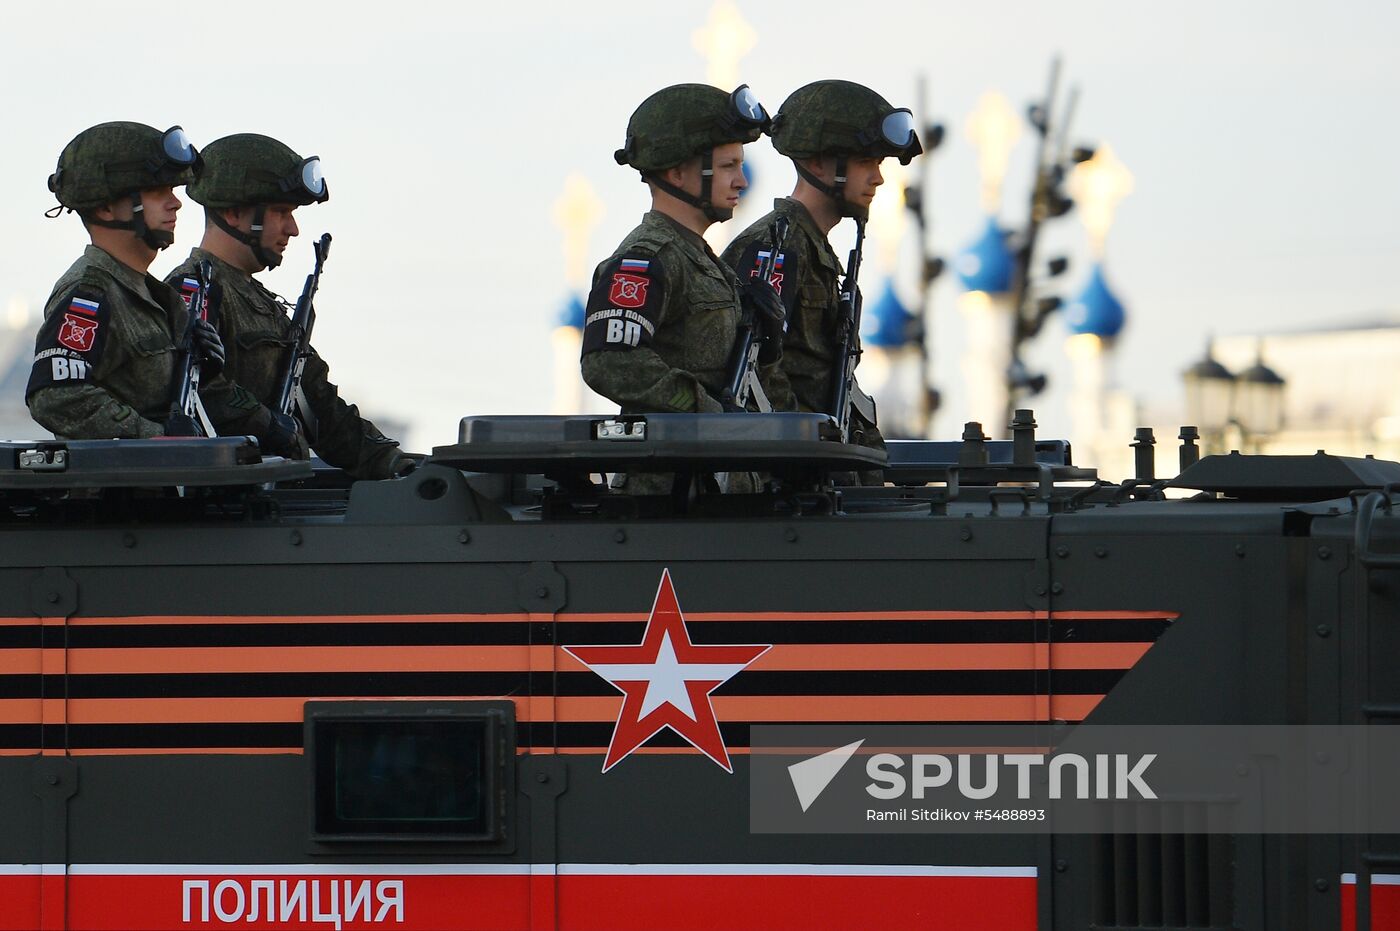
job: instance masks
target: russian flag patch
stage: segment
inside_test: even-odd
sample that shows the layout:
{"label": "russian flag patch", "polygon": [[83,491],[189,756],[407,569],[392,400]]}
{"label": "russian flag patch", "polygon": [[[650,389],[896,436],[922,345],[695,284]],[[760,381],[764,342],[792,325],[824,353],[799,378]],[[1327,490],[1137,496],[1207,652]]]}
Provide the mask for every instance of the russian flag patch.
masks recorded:
{"label": "russian flag patch", "polygon": [[77,297],[73,297],[70,302],[69,311],[93,317],[97,316],[99,308],[98,302]]}
{"label": "russian flag patch", "polygon": [[622,259],[620,266],[620,271],[624,272],[639,273],[645,273],[649,267],[649,261],[645,260],[629,259]]}

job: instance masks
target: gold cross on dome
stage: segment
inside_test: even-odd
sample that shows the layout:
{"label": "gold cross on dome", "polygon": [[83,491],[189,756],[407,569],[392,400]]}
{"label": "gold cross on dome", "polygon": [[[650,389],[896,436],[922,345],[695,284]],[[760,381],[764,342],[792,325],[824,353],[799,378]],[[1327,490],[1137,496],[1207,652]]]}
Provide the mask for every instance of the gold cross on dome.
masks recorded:
{"label": "gold cross on dome", "polygon": [[554,204],[553,217],[555,224],[564,234],[563,241],[566,280],[571,287],[582,288],[585,284],[588,243],[591,233],[604,216],[604,205],[592,186],[583,175],[573,172],[566,178],[563,191]]}
{"label": "gold cross on dome", "polygon": [[1022,132],[1020,117],[1013,109],[1004,95],[998,91],[989,91],[982,94],[976,108],[967,121],[967,136],[978,149],[981,175],[981,206],[986,214],[995,215],[1000,207],[1002,183],[1006,172],[1009,156]]}
{"label": "gold cross on dome", "polygon": [[1075,166],[1070,175],[1068,189],[1075,202],[1078,216],[1088,232],[1091,247],[1095,256],[1102,258],[1106,235],[1112,224],[1118,203],[1133,190],[1133,176],[1107,143],[1098,146],[1092,158]]}
{"label": "gold cross on dome", "polygon": [[694,48],[705,57],[707,68],[707,82],[726,91],[731,91],[740,84],[740,62],[756,45],[756,32],[743,17],[733,0],[716,0],[710,11],[706,24],[693,32],[692,41]]}

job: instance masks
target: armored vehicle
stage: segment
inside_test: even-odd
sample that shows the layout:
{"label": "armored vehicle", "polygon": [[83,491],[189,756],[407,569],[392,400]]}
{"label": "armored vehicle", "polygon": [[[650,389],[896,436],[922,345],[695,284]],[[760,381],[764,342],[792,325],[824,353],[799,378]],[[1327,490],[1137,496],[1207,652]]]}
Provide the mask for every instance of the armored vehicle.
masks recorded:
{"label": "armored vehicle", "polygon": [[[1400,929],[1400,843],[1374,834],[1224,834],[1176,824],[1155,832],[769,833],[752,830],[750,780],[757,731],[775,725],[934,723],[1185,725],[1385,724],[1400,714],[1400,521],[1390,517],[1400,464],[1333,457],[1208,456],[1161,480],[1142,442],[1138,477],[1113,485],[1073,462],[1068,444],[1035,438],[1029,417],[1018,417],[1013,441],[891,442],[889,455],[844,444],[820,414],[472,417],[414,473],[395,481],[350,483],[333,471],[264,456],[245,438],[5,443],[0,460],[0,929],[433,929],[1129,929]],[[608,490],[607,473],[669,472],[671,494],[638,498]],[[726,473],[761,472],[764,493],[725,495]],[[880,469],[883,487],[836,484],[832,476]]]}

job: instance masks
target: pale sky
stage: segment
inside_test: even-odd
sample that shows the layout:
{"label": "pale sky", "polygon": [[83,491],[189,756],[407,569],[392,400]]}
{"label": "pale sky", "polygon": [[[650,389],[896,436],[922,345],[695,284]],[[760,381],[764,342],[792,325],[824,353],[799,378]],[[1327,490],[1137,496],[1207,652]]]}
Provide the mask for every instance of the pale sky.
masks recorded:
{"label": "pale sky", "polygon": [[[332,200],[297,212],[304,232],[267,283],[293,300],[311,263],[311,239],[328,230],[336,242],[321,285],[316,343],[347,397],[370,413],[413,422],[408,445],[420,451],[453,441],[462,414],[547,412],[553,375],[548,335],[566,290],[560,235],[550,216],[567,174],[580,172],[607,205],[590,247],[590,266],[608,255],[647,207],[645,187],[612,160],[634,106],[662,85],[705,80],[705,63],[691,45],[711,2],[474,4],[282,2],[189,3],[144,14],[127,4],[11,2],[0,5],[0,62],[9,131],[0,154],[0,301],[22,298],[37,310],[86,240],[76,217],[46,220],[46,180],[63,145],[84,127],[113,118],[184,127],[197,145],[232,132],[264,132],[323,160]],[[949,257],[979,232],[978,175],[964,124],[979,94],[998,88],[1019,108],[1041,93],[1051,55],[1064,57],[1065,79],[1081,87],[1075,138],[1109,142],[1137,180],[1108,236],[1108,275],[1129,313],[1116,362],[1119,382],[1148,404],[1170,404],[1179,396],[1179,372],[1199,356],[1207,330],[1229,334],[1347,322],[1400,309],[1400,186],[1396,183],[1399,4],[1377,2],[995,2],[739,2],[759,39],[740,71],[772,112],[790,91],[814,79],[847,78],[873,86],[897,106],[914,106],[916,75],[928,75],[930,114],[951,130],[932,167],[933,244]],[[939,433],[955,437],[960,429],[956,287],[948,274],[934,296],[935,379],[949,401]],[[756,205],[791,190],[792,169],[762,141],[749,147]],[[1028,132],[1012,155],[1001,220],[1022,224],[1034,141]],[[1083,227],[1067,218],[1048,237],[1078,260],[1065,279],[1072,293],[1088,270]],[[196,244],[202,224],[198,205],[186,204],[174,246],[152,266],[162,276]],[[1063,327],[1056,321],[1032,350],[1064,390]],[[1044,434],[1066,432],[1062,390],[1035,402]],[[863,283],[872,296],[880,276],[872,264]]]}

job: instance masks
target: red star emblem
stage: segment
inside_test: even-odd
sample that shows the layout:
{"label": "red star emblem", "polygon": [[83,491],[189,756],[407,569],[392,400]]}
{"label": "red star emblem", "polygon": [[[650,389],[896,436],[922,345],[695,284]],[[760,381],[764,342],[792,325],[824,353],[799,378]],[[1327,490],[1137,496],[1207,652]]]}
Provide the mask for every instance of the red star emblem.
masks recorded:
{"label": "red star emblem", "polygon": [[579,646],[563,648],[625,695],[602,770],[606,772],[657,733],[668,727],[727,771],[734,772],[718,724],[710,697],[711,693],[770,649],[772,645],[695,645],[691,642],[668,572],[664,569],[641,644],[634,646]]}

